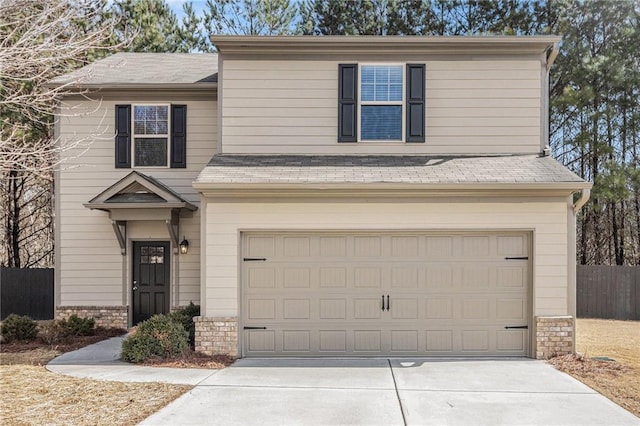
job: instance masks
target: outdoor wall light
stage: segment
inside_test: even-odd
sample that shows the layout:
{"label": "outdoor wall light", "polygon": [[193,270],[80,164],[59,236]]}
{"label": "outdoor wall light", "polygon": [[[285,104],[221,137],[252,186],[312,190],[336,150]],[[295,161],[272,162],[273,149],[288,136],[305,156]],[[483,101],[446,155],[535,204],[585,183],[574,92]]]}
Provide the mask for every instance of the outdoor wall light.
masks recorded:
{"label": "outdoor wall light", "polygon": [[181,254],[186,254],[188,253],[189,243],[183,235],[183,240],[181,241],[179,245]]}

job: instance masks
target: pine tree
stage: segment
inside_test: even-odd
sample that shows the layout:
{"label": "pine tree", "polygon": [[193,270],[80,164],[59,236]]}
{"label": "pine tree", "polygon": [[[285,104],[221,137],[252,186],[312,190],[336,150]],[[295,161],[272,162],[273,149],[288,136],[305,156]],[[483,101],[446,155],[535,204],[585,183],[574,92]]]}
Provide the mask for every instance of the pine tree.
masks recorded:
{"label": "pine tree", "polygon": [[125,50],[137,52],[173,52],[182,50],[179,27],[177,17],[164,0],[115,0],[109,10],[110,15],[117,23],[114,35],[114,42],[116,43],[128,38],[132,40]]}
{"label": "pine tree", "polygon": [[205,29],[212,35],[217,34],[252,35],[283,35],[292,33],[297,15],[297,6],[289,0],[207,0],[203,21]]}

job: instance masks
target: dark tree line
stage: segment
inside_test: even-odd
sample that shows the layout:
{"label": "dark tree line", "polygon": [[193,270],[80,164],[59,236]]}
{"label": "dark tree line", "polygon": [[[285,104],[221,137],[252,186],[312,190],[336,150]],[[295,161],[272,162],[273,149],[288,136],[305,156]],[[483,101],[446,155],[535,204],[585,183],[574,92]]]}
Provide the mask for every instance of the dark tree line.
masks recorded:
{"label": "dark tree line", "polygon": [[[209,34],[240,34],[263,35],[294,34],[319,35],[481,35],[504,34],[523,35],[556,34],[563,36],[560,53],[552,69],[550,83],[550,144],[556,157],[576,173],[595,184],[590,201],[578,216],[578,262],[582,264],[640,265],[640,22],[640,2],[633,0],[304,0],[208,0],[203,12],[197,12],[191,3],[185,4],[179,19],[164,0],[86,0],[80,2],[67,0],[45,0],[47,4],[64,4],[88,8],[90,19],[82,19],[82,12],[75,15],[73,30],[88,34],[98,31],[107,24],[113,26],[113,31],[79,58],[63,62],[67,68],[73,68],[115,50],[163,52],[210,52],[215,50],[209,39]],[[0,248],[0,264],[17,264],[21,254],[4,239]],[[50,133],[52,120],[35,120],[31,143]],[[6,197],[6,189],[18,194],[21,184],[6,178],[11,172],[3,170],[1,197]],[[23,197],[18,203],[25,218],[33,211],[52,213],[39,204],[25,208],[31,202]],[[2,198],[3,219],[11,216],[12,202]],[[14,218],[12,223],[39,223],[45,225],[51,221]],[[34,0],[5,0],[4,4],[40,4]],[[51,263],[51,257],[32,254],[31,259],[40,258],[39,264]],[[7,234],[8,220],[3,220],[3,236]],[[52,250],[52,243],[43,244],[42,250]],[[7,119],[4,108],[0,113],[3,120]],[[34,194],[33,189],[19,193]]]}

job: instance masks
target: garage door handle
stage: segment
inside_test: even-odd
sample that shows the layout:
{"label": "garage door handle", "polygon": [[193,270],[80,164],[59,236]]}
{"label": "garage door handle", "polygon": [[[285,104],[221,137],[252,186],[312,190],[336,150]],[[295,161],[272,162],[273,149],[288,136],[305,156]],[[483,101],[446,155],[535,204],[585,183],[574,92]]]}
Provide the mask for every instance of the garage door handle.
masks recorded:
{"label": "garage door handle", "polygon": [[244,326],[243,329],[246,330],[266,330],[267,328],[267,327],[249,326]]}
{"label": "garage door handle", "polygon": [[386,310],[389,311],[390,309],[390,298],[388,294],[387,297],[387,305]]}
{"label": "garage door handle", "polygon": [[382,295],[382,311],[385,311],[385,302],[384,295]]}
{"label": "garage door handle", "polygon": [[243,258],[243,261],[265,261],[268,259],[264,258]]}
{"label": "garage door handle", "polygon": [[523,325],[521,326],[505,326],[504,329],[528,329],[528,325]]}
{"label": "garage door handle", "polygon": [[526,256],[523,256],[519,257],[505,257],[505,260],[526,260],[530,259]]}

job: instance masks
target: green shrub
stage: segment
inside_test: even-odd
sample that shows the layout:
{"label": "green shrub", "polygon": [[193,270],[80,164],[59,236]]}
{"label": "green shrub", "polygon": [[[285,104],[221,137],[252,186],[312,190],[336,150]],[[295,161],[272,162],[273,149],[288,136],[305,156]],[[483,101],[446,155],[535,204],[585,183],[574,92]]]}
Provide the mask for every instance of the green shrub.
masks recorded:
{"label": "green shrub", "polygon": [[167,315],[155,315],[148,320],[139,324],[135,332],[124,340],[122,345],[121,360],[134,363],[140,363],[154,356],[165,358],[169,358],[177,356],[181,354],[188,349],[188,335],[181,323],[176,321]]}
{"label": "green shrub", "polygon": [[15,314],[11,314],[2,322],[1,333],[4,341],[8,342],[16,340],[31,340],[36,338],[38,333],[37,323],[28,316],[20,316]]}
{"label": "green shrub", "polygon": [[182,309],[170,314],[170,317],[174,320],[182,324],[184,328],[188,333],[188,339],[190,347],[194,349],[195,343],[195,324],[193,321],[193,317],[200,315],[200,306],[192,303],[194,302],[190,302],[190,304]]}
{"label": "green shrub", "polygon": [[74,314],[67,319],[58,320],[65,336],[84,336],[93,335],[95,331],[95,320],[92,318],[81,318]]}

